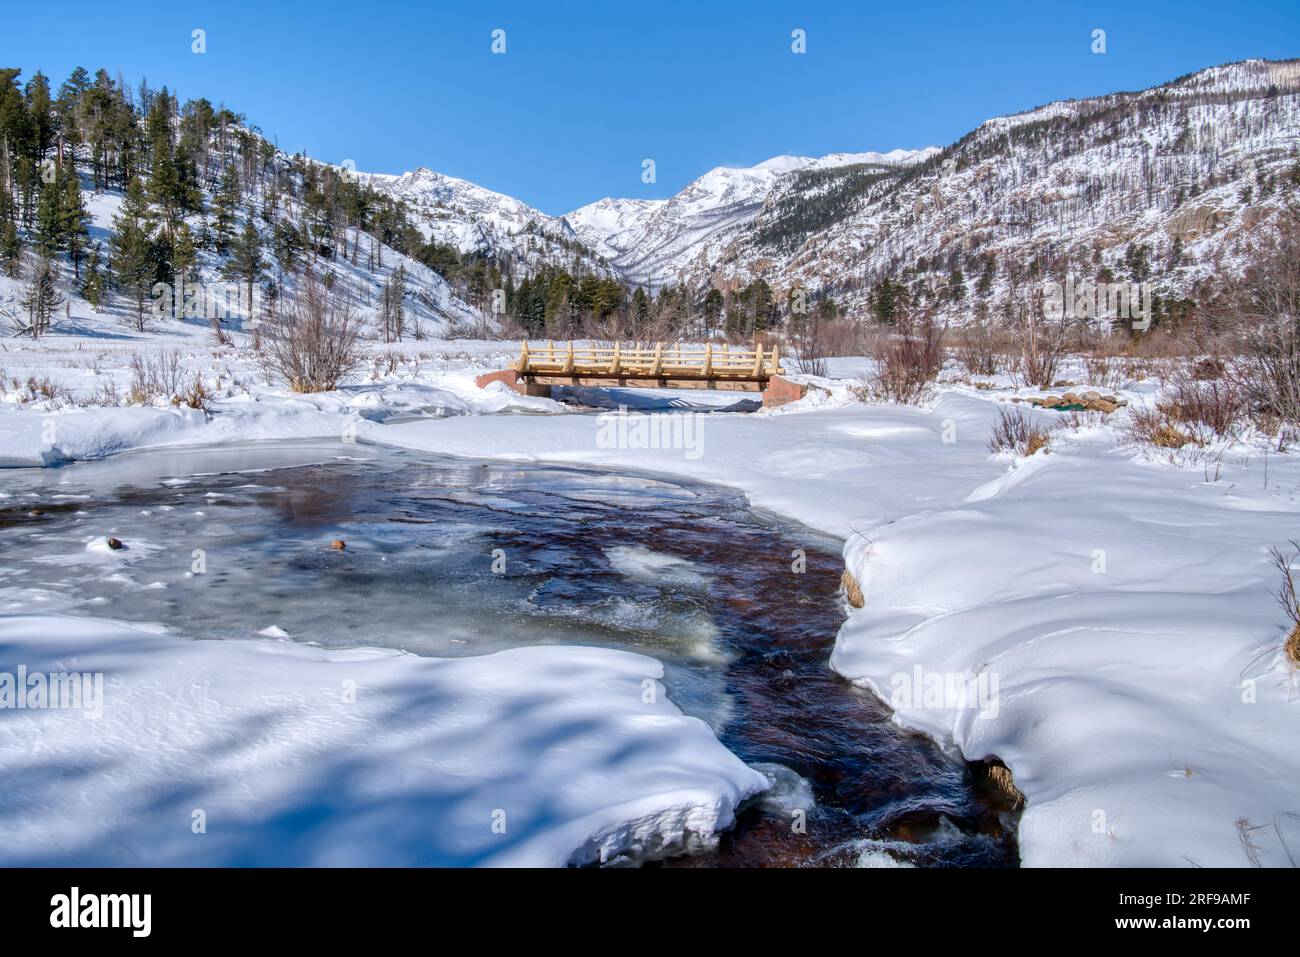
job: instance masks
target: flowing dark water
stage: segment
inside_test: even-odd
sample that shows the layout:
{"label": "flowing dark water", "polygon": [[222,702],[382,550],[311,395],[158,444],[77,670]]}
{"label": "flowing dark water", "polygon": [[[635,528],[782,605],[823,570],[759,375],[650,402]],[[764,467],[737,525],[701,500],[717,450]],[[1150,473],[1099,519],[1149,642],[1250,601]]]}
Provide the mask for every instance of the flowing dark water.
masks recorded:
{"label": "flowing dark water", "polygon": [[[924,738],[895,728],[883,703],[832,673],[827,663],[844,610],[836,589],[842,565],[837,542],[750,511],[741,495],[715,487],[582,470],[442,460],[354,445],[345,458],[334,448],[153,453],[29,476],[0,501],[0,547],[10,559],[0,571],[0,606],[8,610],[67,610],[129,620],[164,622],[184,636],[239,639],[266,632],[333,646],[382,644],[432,656],[480,654],[524,644],[577,643],[640,651],[665,662],[668,695],[682,710],[708,721],[723,743],[776,781],[770,794],[749,804],[715,851],[665,862],[669,866],[916,864],[928,866],[1011,865],[1017,861],[1013,819],[977,786],[969,769]],[[128,547],[110,561],[86,544],[109,533]],[[807,565],[795,572],[797,548]]]}

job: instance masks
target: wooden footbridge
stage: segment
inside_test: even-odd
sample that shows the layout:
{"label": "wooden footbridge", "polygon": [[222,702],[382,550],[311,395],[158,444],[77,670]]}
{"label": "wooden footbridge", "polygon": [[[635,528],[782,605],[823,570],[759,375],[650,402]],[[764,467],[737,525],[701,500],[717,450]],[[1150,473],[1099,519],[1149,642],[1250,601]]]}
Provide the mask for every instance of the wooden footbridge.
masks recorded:
{"label": "wooden footbridge", "polygon": [[480,388],[498,380],[527,395],[549,396],[552,386],[624,387],[698,389],[762,392],[764,406],[778,405],[802,397],[805,388],[785,378],[778,347],[737,348],[716,343],[588,344],[547,342],[544,346],[523,341],[519,359],[507,369],[478,376]]}

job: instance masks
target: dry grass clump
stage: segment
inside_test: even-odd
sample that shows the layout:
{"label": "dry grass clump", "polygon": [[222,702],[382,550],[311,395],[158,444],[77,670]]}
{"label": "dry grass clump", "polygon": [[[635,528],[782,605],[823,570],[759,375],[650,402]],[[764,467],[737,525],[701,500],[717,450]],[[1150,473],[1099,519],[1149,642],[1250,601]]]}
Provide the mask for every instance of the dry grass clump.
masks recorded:
{"label": "dry grass clump", "polygon": [[992,452],[1011,451],[1020,456],[1029,456],[1049,447],[1052,429],[1037,422],[1020,407],[999,410],[999,421],[994,425],[989,441],[989,447]]}
{"label": "dry grass clump", "polygon": [[1130,440],[1138,443],[1164,449],[1180,449],[1190,444],[1197,445],[1202,444],[1198,438],[1180,428],[1167,412],[1158,407],[1154,409],[1131,409],[1127,431]]}
{"label": "dry grass clump", "polygon": [[847,568],[842,572],[841,585],[848,603],[855,608],[863,608],[865,604],[865,597],[856,579]]}
{"label": "dry grass clump", "polygon": [[71,391],[66,387],[60,385],[47,376],[40,379],[30,375],[25,385],[20,391],[20,402],[45,400],[60,401],[71,404],[74,400]]}
{"label": "dry grass clump", "polygon": [[1024,795],[1015,784],[1011,771],[1002,760],[994,756],[982,762],[973,763],[971,767],[976,785],[1008,810],[1020,810],[1025,806],[1026,800]]}
{"label": "dry grass clump", "polygon": [[189,407],[198,410],[206,411],[209,403],[215,398],[213,392],[208,389],[201,376],[196,374],[191,384],[181,398]]}
{"label": "dry grass clump", "polygon": [[1300,562],[1300,543],[1292,539],[1293,553],[1288,556],[1276,547],[1271,550],[1272,562],[1281,574],[1281,583],[1276,596],[1292,626],[1284,645],[1286,656],[1293,667],[1300,667],[1300,599],[1295,578],[1295,565]]}

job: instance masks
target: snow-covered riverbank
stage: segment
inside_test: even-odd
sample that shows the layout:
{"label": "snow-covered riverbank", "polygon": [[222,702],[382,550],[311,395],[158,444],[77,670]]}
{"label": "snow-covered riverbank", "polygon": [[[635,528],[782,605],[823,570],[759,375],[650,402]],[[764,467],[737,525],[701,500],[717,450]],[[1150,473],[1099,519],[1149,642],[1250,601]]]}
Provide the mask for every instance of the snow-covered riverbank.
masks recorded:
{"label": "snow-covered riverbank", "polygon": [[342,866],[451,865],[560,866],[691,847],[730,825],[736,804],[769,783],[719,745],[703,721],[682,716],[662,691],[662,667],[649,657],[604,649],[557,647],[521,648],[478,657],[439,660],[382,649],[326,650],[288,641],[188,641],[117,623],[68,616],[0,616],[0,658],[6,670],[21,662],[30,674],[103,674],[102,716],[85,709],[4,711],[0,720],[0,763],[5,779],[0,864],[101,866],[286,865]]}
{"label": "snow-covered riverbank", "polygon": [[[957,747],[971,761],[997,755],[1007,763],[1028,802],[1021,824],[1022,859],[1029,865],[1245,866],[1286,864],[1300,847],[1300,746],[1294,733],[1300,692],[1281,651],[1283,617],[1271,594],[1278,584],[1267,550],[1298,535],[1300,464],[1295,453],[1265,455],[1262,444],[1235,446],[1220,457],[1162,462],[1124,446],[1114,425],[1096,421],[1056,434],[1051,452],[1016,461],[988,453],[988,430],[1011,391],[945,386],[926,410],[860,404],[839,385],[796,406],[757,415],[709,415],[698,422],[698,450],[618,447],[598,417],[566,414],[549,402],[472,389],[472,371],[500,360],[485,347],[482,355],[412,371],[378,375],[334,395],[304,398],[249,384],[213,404],[209,417],[172,409],[80,410],[37,402],[0,411],[0,457],[10,464],[58,462],[147,445],[297,435],[340,436],[465,456],[589,464],[691,477],[743,489],[755,504],[846,540],[846,561],[867,596],[840,634],[832,666],[899,705],[896,719]],[[722,822],[748,785],[728,771],[730,756],[713,741],[706,801]],[[971,709],[955,696],[922,694],[931,676],[940,681],[982,676],[996,687],[995,708]],[[453,415],[382,425],[385,416],[440,408]],[[549,415],[475,414],[487,411],[555,412]],[[834,371],[848,375],[862,365],[845,361]],[[1125,395],[1139,402],[1147,390],[1139,385]]]}

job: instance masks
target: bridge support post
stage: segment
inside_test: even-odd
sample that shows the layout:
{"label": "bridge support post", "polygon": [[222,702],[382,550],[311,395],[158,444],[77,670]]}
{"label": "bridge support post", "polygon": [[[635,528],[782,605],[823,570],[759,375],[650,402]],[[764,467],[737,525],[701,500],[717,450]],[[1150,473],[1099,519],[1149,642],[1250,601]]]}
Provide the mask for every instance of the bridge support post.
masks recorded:
{"label": "bridge support post", "polygon": [[807,386],[796,383],[779,375],[772,375],[762,393],[762,407],[767,408],[774,408],[803,398],[807,391]]}
{"label": "bridge support post", "polygon": [[551,398],[551,386],[534,382],[531,375],[522,376],[514,369],[506,369],[483,374],[476,377],[476,384],[479,388],[483,388],[494,382],[502,382],[518,393],[529,396]]}
{"label": "bridge support post", "polygon": [[504,369],[476,376],[476,385],[481,389],[493,382],[500,381],[516,391],[523,392],[518,379],[518,373],[513,369]]}

